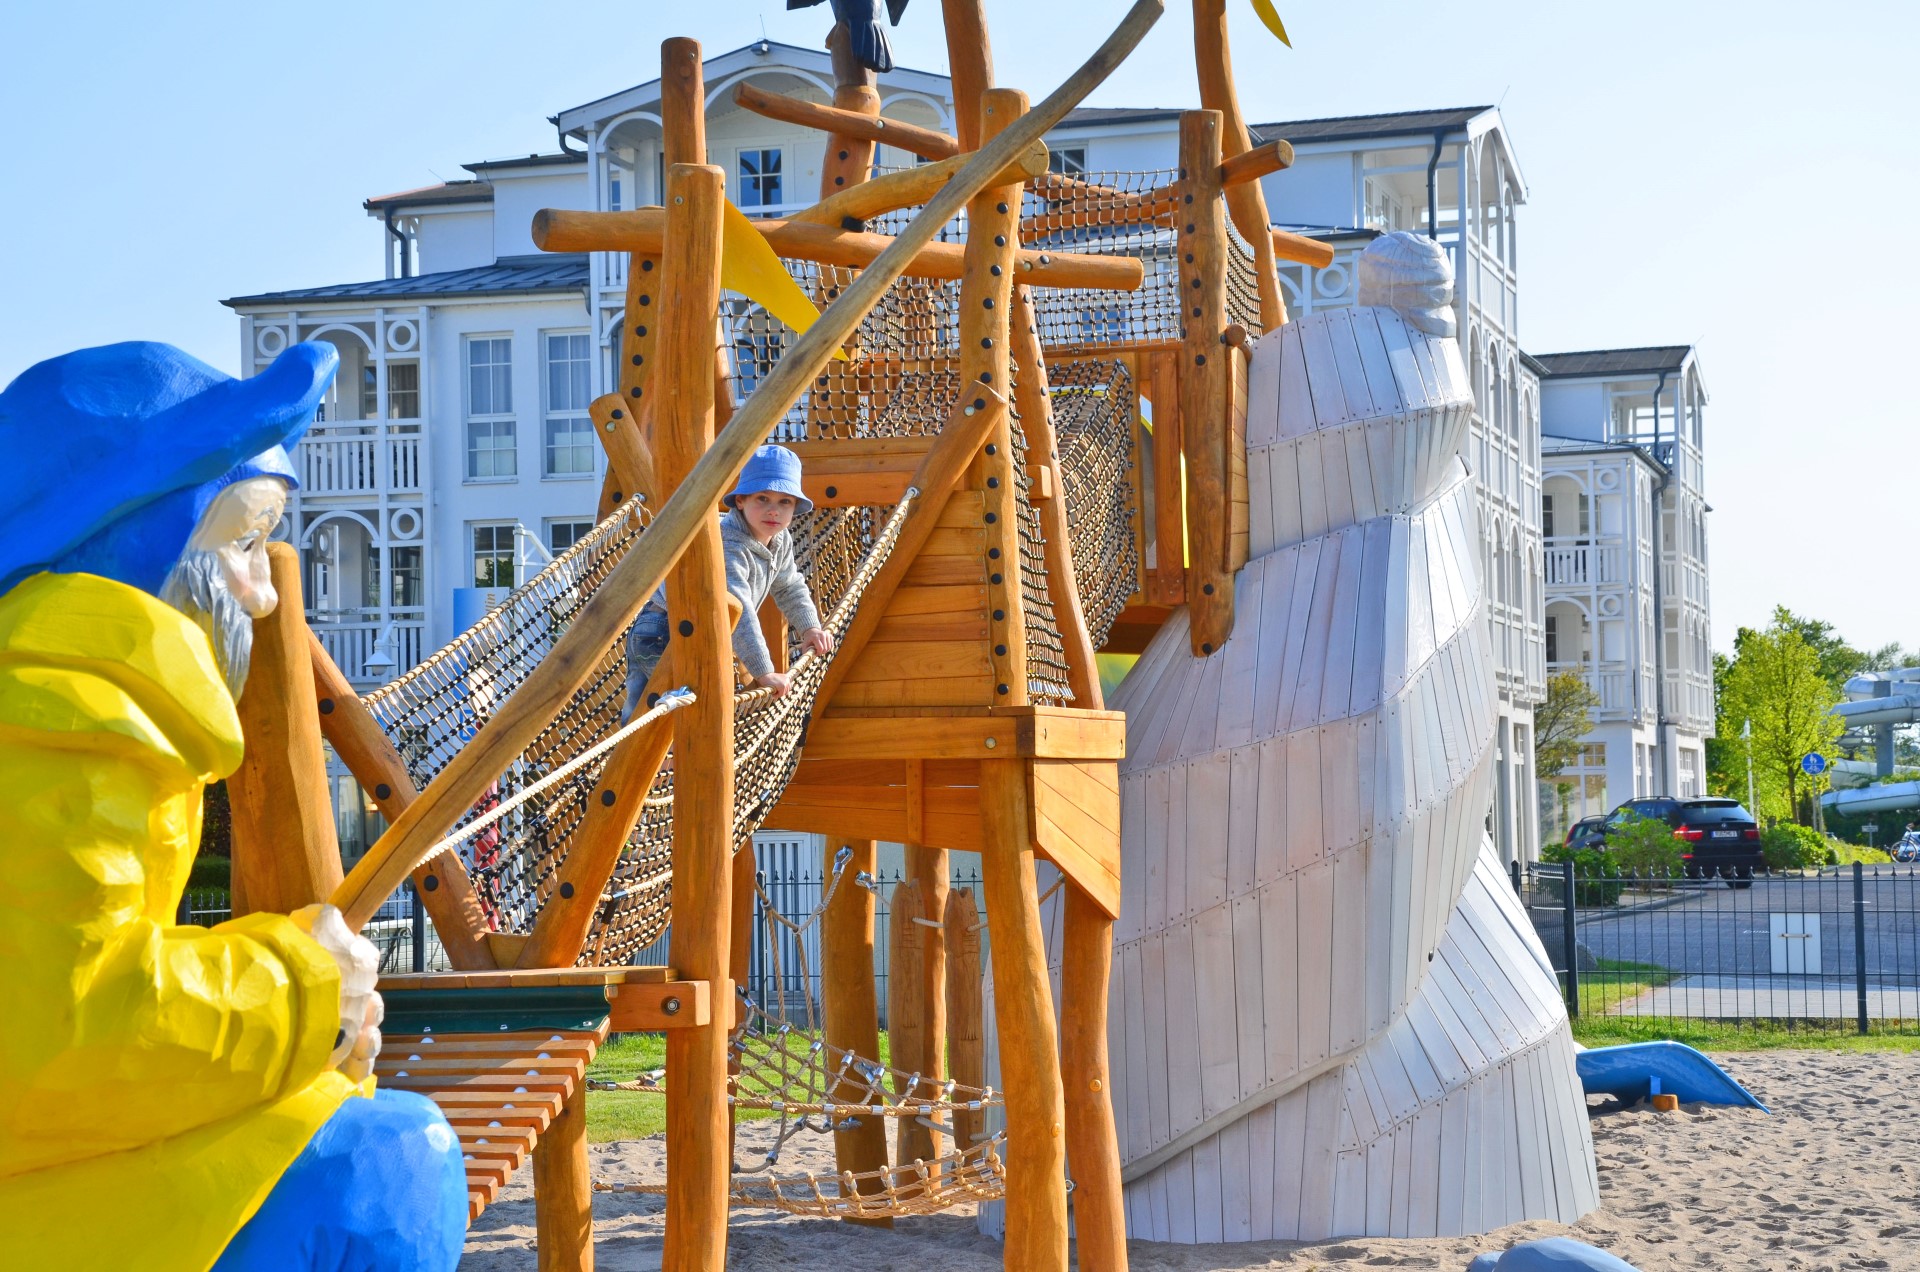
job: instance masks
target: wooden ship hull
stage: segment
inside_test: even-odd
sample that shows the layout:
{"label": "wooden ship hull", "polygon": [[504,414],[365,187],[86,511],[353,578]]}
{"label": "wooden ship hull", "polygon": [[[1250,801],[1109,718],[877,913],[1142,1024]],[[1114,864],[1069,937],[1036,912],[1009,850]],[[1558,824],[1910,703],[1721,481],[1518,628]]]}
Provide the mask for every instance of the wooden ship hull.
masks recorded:
{"label": "wooden ship hull", "polygon": [[1421,334],[1388,308],[1320,313],[1267,334],[1251,351],[1246,432],[1249,559],[1235,581],[1233,638],[1210,655],[1196,657],[1186,610],[1175,611],[1109,705],[1127,712],[1128,754],[1121,764],[1123,886],[1109,1014],[1112,1081],[1130,1236],[1171,1241],[1463,1234],[1526,1219],[1574,1220],[1598,1204],[1593,1157],[1566,1019],[1550,967],[1486,839],[1495,727],[1493,663],[1474,551],[1478,530],[1470,480],[1459,458],[1473,402],[1455,341]]}

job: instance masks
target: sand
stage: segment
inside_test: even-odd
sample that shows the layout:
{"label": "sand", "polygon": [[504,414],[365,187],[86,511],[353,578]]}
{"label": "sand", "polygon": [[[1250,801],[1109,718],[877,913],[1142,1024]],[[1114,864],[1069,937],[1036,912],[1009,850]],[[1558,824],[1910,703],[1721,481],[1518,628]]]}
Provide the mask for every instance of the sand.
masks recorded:
{"label": "sand", "polygon": [[[1604,1097],[1589,1101],[1603,1207],[1574,1225],[1528,1223],[1471,1238],[1409,1239],[1370,1238],[1200,1246],[1131,1242],[1129,1259],[1135,1272],[1231,1272],[1244,1269],[1373,1267],[1462,1269],[1471,1255],[1533,1237],[1564,1234],[1604,1247],[1646,1272],[1676,1269],[1920,1269],[1920,1053],[1780,1052],[1716,1056],[1774,1112],[1689,1105],[1673,1115],[1619,1107]],[[976,1233],[970,1213],[902,1220],[891,1231],[741,1212],[732,1224],[728,1267],[743,1270],[823,1268],[839,1272],[911,1272],[916,1269],[999,1270],[1000,1246]],[[601,1194],[594,1201],[600,1272],[638,1272],[660,1268],[663,1202],[655,1196]],[[531,1171],[526,1169],[474,1226],[461,1267],[466,1272],[515,1272],[535,1269]],[[658,1138],[593,1146],[596,1179],[660,1180],[662,1145]],[[830,1150],[803,1136],[782,1163],[800,1169],[830,1160]],[[743,1127],[742,1162],[765,1136]]]}

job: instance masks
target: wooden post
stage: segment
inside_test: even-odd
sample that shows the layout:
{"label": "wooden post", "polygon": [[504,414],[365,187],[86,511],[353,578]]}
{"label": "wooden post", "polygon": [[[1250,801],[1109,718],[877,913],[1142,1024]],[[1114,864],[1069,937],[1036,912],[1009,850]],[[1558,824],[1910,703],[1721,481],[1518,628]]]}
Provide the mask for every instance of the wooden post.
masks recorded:
{"label": "wooden post", "polygon": [[[989,649],[997,706],[1025,706],[1029,701],[1025,606],[1022,586],[1019,525],[1022,513],[1013,467],[1011,416],[1004,396],[975,399],[991,416],[990,432],[970,484],[984,491],[991,645]],[[967,264],[960,287],[959,364],[962,397],[978,383],[1006,395],[1011,384],[1008,330],[1022,184],[984,189],[969,205]],[[997,88],[984,93],[980,112],[985,137],[997,137],[1027,111],[1025,94]],[[948,8],[971,8],[971,0]]]}
{"label": "wooden post", "polygon": [[[824,368],[809,401],[808,436],[816,438],[830,436],[853,426],[857,419],[856,399],[859,393],[859,373],[853,364],[835,361]],[[837,133],[828,135],[821,168],[820,197],[824,199],[864,182],[871,170],[876,147],[872,139]],[[834,106],[857,116],[878,117],[881,97],[871,83],[872,74],[850,57],[844,25],[836,25],[828,40],[840,82],[835,91]],[[825,306],[854,279],[854,271],[844,266],[821,266],[814,303]]]}
{"label": "wooden post", "polygon": [[981,760],[980,791],[983,838],[983,891],[992,926],[992,971],[995,993],[995,1018],[1006,1107],[1006,1267],[1024,1272],[1066,1272],[1068,1247],[1063,1097],[1045,938],[1039,916],[1027,761]]}
{"label": "wooden post", "polygon": [[[318,639],[309,629],[309,653],[321,732],[391,824],[417,797],[417,791],[400,755]],[[463,862],[454,851],[441,852],[413,872],[412,879],[419,898],[454,969],[462,971],[493,970],[496,965],[485,937],[489,926]]]}
{"label": "wooden post", "polygon": [[[1225,0],[1193,0],[1195,55],[1201,107],[1222,114],[1221,154],[1230,160],[1252,149],[1250,134],[1240,110],[1231,65]],[[1225,197],[1236,228],[1255,253],[1262,328],[1270,330],[1286,323],[1287,315],[1278,280],[1275,247],[1263,191],[1257,180],[1232,185]]]}
{"label": "wooden post", "polygon": [[1185,337],[1181,346],[1180,407],[1191,515],[1187,527],[1190,543],[1187,589],[1193,654],[1209,655],[1226,643],[1233,626],[1232,580],[1227,571],[1228,477],[1226,460],[1231,352],[1226,340],[1226,224],[1219,183],[1221,116],[1217,111],[1189,111],[1182,114],[1180,125],[1180,163],[1190,201],[1176,218]]}
{"label": "wooden post", "polygon": [[[878,1061],[878,1024],[873,950],[876,903],[873,894],[855,881],[860,873],[872,874],[876,865],[876,846],[873,840],[827,840],[822,878],[832,887],[834,858],[843,846],[852,852],[822,920],[822,969],[823,1029],[829,1046]],[[861,1116],[852,1127],[834,1131],[836,1167],[841,1172],[861,1173],[880,1170],[887,1166],[886,1132],[883,1118]],[[837,1086],[831,1099],[850,1104],[867,1102],[859,1087],[849,1083]],[[873,1193],[885,1191],[878,1179],[862,1182],[861,1191]],[[891,1219],[851,1221],[891,1227]]]}
{"label": "wooden post", "polygon": [[540,1272],[594,1272],[591,1175],[587,1150],[585,1080],[576,1083],[561,1110],[536,1142],[532,1155],[537,1235],[537,1267]]}
{"label": "wooden post", "polygon": [[237,902],[234,915],[256,911],[286,914],[305,905],[327,900],[343,876],[320,728],[297,551],[286,543],[267,544],[271,580],[280,600],[271,613],[254,621],[250,670],[237,707],[246,746],[241,766],[227,779],[232,815],[232,855],[237,894],[244,895],[244,911]]}
{"label": "wooden post", "polygon": [[[680,675],[696,692],[695,702],[673,714],[677,796],[674,823],[674,913],[670,959],[684,979],[708,981],[716,1002],[729,1002],[730,880],[734,794],[731,652],[719,523],[708,515],[667,577],[668,603]],[[718,308],[723,176],[719,168],[678,163],[667,170],[668,246],[662,262],[660,361],[661,402],[656,415],[656,461],[663,484],[676,487],[714,441],[713,321]],[[667,1103],[668,1187],[664,1267],[671,1272],[720,1272],[725,1260],[730,1168],[726,1093],[728,1012],[717,1012],[709,1025],[668,1031],[666,1068],[672,1075]]]}
{"label": "wooden post", "polygon": [[[944,912],[944,942],[948,957],[945,999],[948,1019],[950,1076],[957,1082],[978,1089],[985,1086],[984,1011],[978,910],[970,889],[951,890]],[[984,1135],[984,1114],[976,1111],[955,1110],[952,1125],[954,1148],[963,1151],[975,1147]]]}
{"label": "wooden post", "polygon": [[[914,925],[920,945],[921,1048],[913,1065],[932,1082],[940,1081],[947,1072],[947,1036],[949,1027],[946,994],[948,956],[944,928],[920,923]],[[944,921],[950,889],[948,851],[911,842],[904,846],[907,877],[916,887],[919,905],[917,917],[938,924]],[[910,760],[910,804],[922,804],[924,765]],[[918,1126],[929,1161],[943,1151],[936,1135]]]}
{"label": "wooden post", "polygon": [[1064,903],[1060,1065],[1064,1089],[1068,1167],[1075,1186],[1072,1196],[1078,1264],[1084,1268],[1125,1272],[1127,1261],[1121,1167],[1111,1104],[1107,1014],[1113,939],[1113,921],[1083,892],[1071,884],[1064,889]]}
{"label": "wooden post", "polygon": [[961,151],[978,150],[983,138],[980,106],[993,81],[992,60],[987,27],[982,0],[942,0],[943,16],[955,113],[956,134]]}
{"label": "wooden post", "polygon": [[[895,886],[889,907],[888,1015],[891,1067],[908,1075],[918,1074],[923,1081],[912,1094],[926,1096],[928,1083],[938,1080],[928,1067],[927,1034],[929,1002],[926,997],[925,956],[927,930],[915,921],[927,914],[923,894],[915,881],[907,878]],[[932,1161],[936,1155],[931,1134],[913,1118],[898,1118],[894,1162],[903,1168],[917,1161]],[[895,1094],[906,1097],[908,1077],[894,1079]]]}
{"label": "wooden post", "polygon": [[1012,358],[1018,369],[1015,398],[1027,446],[1027,470],[1030,476],[1043,464],[1053,469],[1056,484],[1054,498],[1035,501],[1044,535],[1047,587],[1068,668],[1068,681],[1076,707],[1098,710],[1104,707],[1093,647],[1075,579],[1065,493],[1044,354],[1037,331],[1037,318],[1029,287],[1015,288],[1009,334]]}
{"label": "wooden post", "polygon": [[1151,374],[1149,395],[1153,404],[1153,436],[1155,519],[1154,589],[1148,600],[1157,605],[1185,604],[1187,547],[1186,490],[1180,388],[1179,353],[1156,352],[1147,356]]}

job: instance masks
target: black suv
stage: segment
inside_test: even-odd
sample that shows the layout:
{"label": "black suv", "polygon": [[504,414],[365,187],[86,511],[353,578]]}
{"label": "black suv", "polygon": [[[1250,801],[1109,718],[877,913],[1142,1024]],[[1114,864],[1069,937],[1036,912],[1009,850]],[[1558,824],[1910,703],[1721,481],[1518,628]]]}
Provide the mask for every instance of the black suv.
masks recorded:
{"label": "black suv", "polygon": [[1735,888],[1750,887],[1755,871],[1764,868],[1759,829],[1753,816],[1735,800],[1720,798],[1645,797],[1631,800],[1617,807],[1608,817],[1609,828],[1619,825],[1629,814],[1665,822],[1680,843],[1688,879],[1723,877]]}
{"label": "black suv", "polygon": [[1605,829],[1608,819],[1600,814],[1579,819],[1567,831],[1564,843],[1571,850],[1601,849],[1605,848]]}

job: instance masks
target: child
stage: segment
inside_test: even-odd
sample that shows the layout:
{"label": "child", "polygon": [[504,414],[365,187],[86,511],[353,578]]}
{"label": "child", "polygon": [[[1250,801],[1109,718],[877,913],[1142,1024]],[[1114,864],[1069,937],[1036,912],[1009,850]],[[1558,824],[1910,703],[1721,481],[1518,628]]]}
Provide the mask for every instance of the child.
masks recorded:
{"label": "child", "polygon": [[[790,676],[776,671],[758,620],[758,609],[770,593],[791,625],[800,632],[801,649],[823,656],[833,649],[833,637],[822,628],[808,585],[796,567],[789,527],[795,517],[811,511],[813,504],[802,494],[800,459],[792,452],[775,444],[758,447],[744,469],[734,492],[722,501],[728,509],[720,525],[727,588],[742,604],[742,613],[733,633],[733,650],[757,686],[772,688],[778,698],[790,690]],[[664,583],[642,610],[626,636],[627,688],[621,721],[629,720],[644,704],[647,683],[670,640]]]}

